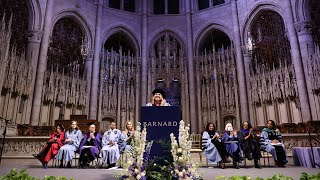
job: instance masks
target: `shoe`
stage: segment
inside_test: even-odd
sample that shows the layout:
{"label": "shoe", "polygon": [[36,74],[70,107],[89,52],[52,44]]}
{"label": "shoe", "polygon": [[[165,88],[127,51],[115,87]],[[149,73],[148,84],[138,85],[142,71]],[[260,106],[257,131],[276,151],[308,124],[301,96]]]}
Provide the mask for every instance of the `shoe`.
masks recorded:
{"label": "shoe", "polygon": [[67,168],[71,168],[71,163],[69,161],[67,164]]}
{"label": "shoe", "polygon": [[63,164],[61,163],[59,166],[59,168],[63,168]]}
{"label": "shoe", "polygon": [[48,168],[48,166],[46,162],[44,165],[43,163],[43,168],[46,169]]}
{"label": "shoe", "polygon": [[255,168],[260,169],[261,169],[261,168],[260,164],[258,160],[254,160]]}
{"label": "shoe", "polygon": [[38,154],[31,154],[36,158],[37,158],[41,155]]}
{"label": "shoe", "polygon": [[114,162],[113,164],[109,164],[107,167],[107,169],[109,169],[115,167],[116,164]]}
{"label": "shoe", "polygon": [[220,161],[219,163],[219,167],[222,169],[225,169],[225,165],[224,162]]}
{"label": "shoe", "polygon": [[238,164],[233,164],[233,168],[238,169],[240,168]]}

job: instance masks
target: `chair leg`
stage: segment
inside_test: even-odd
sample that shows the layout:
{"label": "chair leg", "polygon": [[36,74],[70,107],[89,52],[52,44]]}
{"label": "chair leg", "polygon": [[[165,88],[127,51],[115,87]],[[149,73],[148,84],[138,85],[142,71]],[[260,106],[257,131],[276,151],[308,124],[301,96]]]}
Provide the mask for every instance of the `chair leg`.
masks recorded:
{"label": "chair leg", "polygon": [[203,154],[199,153],[200,161],[202,167],[202,155]]}
{"label": "chair leg", "polygon": [[268,167],[270,167],[270,165],[269,154],[267,152],[268,163]]}
{"label": "chair leg", "polygon": [[265,152],[263,150],[263,153],[264,165],[266,168],[266,164],[265,160],[266,156],[265,158]]}
{"label": "chair leg", "polygon": [[247,168],[246,163],[246,158],[244,158],[244,168]]}

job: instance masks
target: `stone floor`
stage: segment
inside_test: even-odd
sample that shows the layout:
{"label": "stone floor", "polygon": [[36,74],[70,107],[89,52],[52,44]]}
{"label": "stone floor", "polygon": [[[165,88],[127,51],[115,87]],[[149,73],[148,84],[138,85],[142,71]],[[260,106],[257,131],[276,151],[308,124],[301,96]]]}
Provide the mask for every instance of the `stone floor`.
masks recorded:
{"label": "stone floor", "polygon": [[[3,160],[0,166],[0,177],[10,172],[11,168],[16,168],[19,170],[28,169],[29,174],[35,177],[43,179],[45,175],[64,176],[78,180],[111,180],[116,179],[115,175],[123,170],[91,169],[78,169],[74,168],[68,169],[64,169],[54,168],[50,165],[48,169],[43,169],[37,160],[33,159],[3,159]],[[212,165],[208,168],[208,167],[199,168],[199,172],[205,180],[214,180],[218,176],[223,175],[228,177],[232,175],[249,175],[253,177],[263,177],[263,178],[272,176],[274,174],[280,173],[298,180],[301,172],[306,172],[314,174],[319,173],[319,169],[298,167],[288,164],[286,168],[276,168],[271,163],[271,167],[264,167],[261,169],[256,169],[252,167],[252,162],[248,162],[248,168],[244,168],[242,163],[240,166],[240,169],[235,169],[231,168],[231,164],[226,164],[226,169],[218,169],[216,166]]]}

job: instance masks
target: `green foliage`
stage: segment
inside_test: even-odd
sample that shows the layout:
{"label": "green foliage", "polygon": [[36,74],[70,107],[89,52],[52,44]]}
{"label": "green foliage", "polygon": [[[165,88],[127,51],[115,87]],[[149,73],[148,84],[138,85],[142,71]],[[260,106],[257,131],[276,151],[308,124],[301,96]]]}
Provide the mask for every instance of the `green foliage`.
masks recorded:
{"label": "green foliage", "polygon": [[26,169],[22,170],[19,173],[14,167],[10,172],[10,173],[2,177],[1,176],[1,180],[40,180],[38,179],[33,177],[28,174]]}
{"label": "green foliage", "polygon": [[156,164],[156,161],[160,162],[156,159],[151,159],[153,160],[150,160],[146,168],[146,176],[148,180],[171,180],[172,178],[171,169],[170,169],[173,165],[168,161],[164,159],[162,162],[164,164],[158,165],[160,164]]}
{"label": "green foliage", "polygon": [[[26,169],[22,170],[19,172],[17,172],[16,168],[13,168],[10,172],[10,173],[2,177],[1,176],[1,180],[41,180],[37,178],[35,178],[33,177],[28,174]],[[63,177],[57,176],[59,177],[51,176],[44,176],[46,177],[42,180],[70,180],[68,179],[69,178]],[[72,180],[75,180],[73,179],[69,179]]]}
{"label": "green foliage", "polygon": [[302,172],[300,178],[300,180],[319,180],[320,178],[320,173],[316,174],[318,175],[313,175],[309,173]]}

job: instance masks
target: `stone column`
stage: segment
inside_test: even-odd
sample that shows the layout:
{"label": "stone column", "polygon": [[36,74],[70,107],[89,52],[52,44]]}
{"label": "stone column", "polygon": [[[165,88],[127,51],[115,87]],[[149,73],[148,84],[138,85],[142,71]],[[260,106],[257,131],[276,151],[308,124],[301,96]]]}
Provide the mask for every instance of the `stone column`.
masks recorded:
{"label": "stone column", "polygon": [[308,94],[306,81],[305,78],[304,68],[301,57],[299,45],[298,40],[298,38],[295,30],[294,23],[293,13],[290,0],[285,0],[284,2],[284,6],[286,14],[286,19],[288,34],[290,42],[292,59],[294,66],[296,77],[300,102],[301,107],[302,119],[305,122],[311,120],[311,111],[310,107]]}
{"label": "stone column", "polygon": [[120,0],[120,9],[123,10],[124,10],[124,0]]}
{"label": "stone column", "polygon": [[99,94],[99,82],[100,62],[101,43],[100,39],[101,23],[102,13],[103,3],[102,5],[103,0],[99,0],[97,4],[96,24],[95,31],[94,51],[94,55],[92,67],[91,87],[90,97],[89,112],[89,118],[92,119],[97,119],[98,102]]}
{"label": "stone column", "polygon": [[233,21],[234,42],[234,46],[236,51],[236,61],[237,69],[238,75],[237,73],[239,87],[240,105],[241,116],[239,120],[237,121],[242,121],[249,120],[248,100],[247,95],[247,91],[245,75],[244,65],[241,47],[240,33],[239,22],[237,6],[237,0],[231,0],[232,15]]}
{"label": "stone column", "polygon": [[189,93],[190,101],[189,100],[190,106],[190,115],[191,129],[191,133],[197,133],[198,129],[198,125],[197,121],[201,121],[197,118],[197,105],[196,107],[197,101],[196,103],[195,76],[193,62],[193,43],[192,26],[191,7],[190,2],[191,4],[191,0],[187,0],[185,4],[186,6],[186,16],[185,14],[186,19],[186,23],[187,41],[187,46],[188,72],[188,76],[189,84],[188,89],[189,87]]}
{"label": "stone column", "polygon": [[89,114],[89,110],[90,106],[89,107],[90,101],[91,84],[92,71],[93,55],[93,51],[90,50],[88,56],[85,61],[86,74],[87,82],[87,104],[85,110],[86,114]]}
{"label": "stone column", "polygon": [[26,112],[25,116],[22,121],[22,124],[29,123],[24,121],[30,120],[32,107],[33,94],[35,87],[35,83],[37,68],[38,59],[39,55],[41,39],[43,34],[43,32],[38,30],[30,30],[29,32],[28,30],[27,37],[28,41],[26,49],[26,60],[31,63],[33,72],[32,73],[31,91],[28,98],[27,103]]}
{"label": "stone column", "polygon": [[[147,94],[148,96],[147,89],[147,84],[148,86],[147,77],[147,70],[148,72],[147,62],[148,58],[147,57],[147,32],[148,34],[147,27],[147,5],[147,1],[141,0],[141,3],[143,7],[142,10],[142,29],[141,34],[142,40],[141,59],[142,57],[141,68],[141,73],[142,77],[141,82],[141,105],[144,106],[147,102]],[[138,106],[137,108],[139,108]]]}
{"label": "stone column", "polygon": [[168,14],[168,0],[165,0],[165,10],[164,14]]}
{"label": "stone column", "polygon": [[309,54],[314,54],[315,50],[313,38],[311,32],[311,22],[305,21],[303,22],[295,23],[295,27],[298,34],[298,38],[301,52],[302,60],[304,67],[305,76],[306,80],[308,96],[309,96],[309,101],[311,110],[311,114],[312,120],[314,120],[318,119],[317,115],[316,106],[312,92],[312,87],[308,77],[308,68],[307,66],[308,62]]}
{"label": "stone column", "polygon": [[43,85],[44,78],[44,74],[46,69],[47,59],[47,54],[48,50],[51,31],[52,12],[52,8],[54,1],[50,0],[47,0],[43,30],[43,36],[41,41],[39,57],[38,58],[37,70],[36,75],[33,98],[31,117],[30,124],[33,125],[38,125],[39,123],[40,112],[41,100]]}
{"label": "stone column", "polygon": [[[251,57],[251,52],[249,51],[245,48],[243,48],[244,65],[245,71],[245,76],[247,91],[249,114],[249,119],[247,119],[253,126],[257,124],[256,123],[253,115],[252,102],[250,92],[251,92],[250,79],[250,67],[252,56]],[[244,119],[242,122],[245,121]]]}

